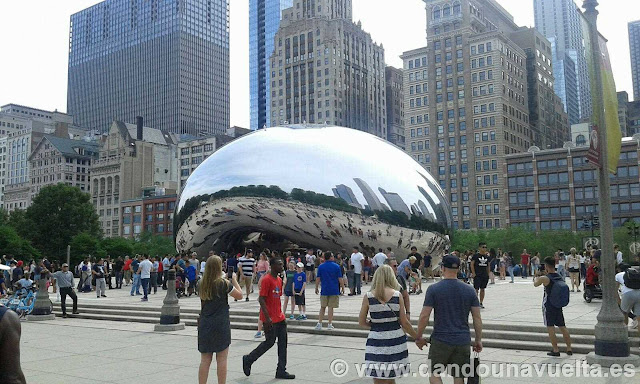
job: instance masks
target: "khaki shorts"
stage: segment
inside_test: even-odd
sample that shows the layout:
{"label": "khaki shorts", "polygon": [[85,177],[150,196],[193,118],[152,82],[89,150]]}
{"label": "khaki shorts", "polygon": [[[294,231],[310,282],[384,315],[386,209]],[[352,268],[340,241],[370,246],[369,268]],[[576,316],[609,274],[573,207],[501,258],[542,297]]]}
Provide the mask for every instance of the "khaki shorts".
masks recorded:
{"label": "khaki shorts", "polygon": [[251,287],[252,285],[252,277],[244,276],[243,275],[242,281],[242,285],[245,287]]}
{"label": "khaki shorts", "polygon": [[321,296],[320,299],[321,307],[326,308],[324,307],[335,308],[339,308],[339,297],[338,295],[335,295],[331,296]]}
{"label": "khaki shorts", "polygon": [[435,373],[442,373],[441,367],[446,367],[450,374],[457,378],[463,378],[465,373],[463,367],[465,365],[470,364],[470,345],[457,346],[455,345],[450,345],[434,339],[432,339],[430,344],[428,357],[431,364],[431,371]]}

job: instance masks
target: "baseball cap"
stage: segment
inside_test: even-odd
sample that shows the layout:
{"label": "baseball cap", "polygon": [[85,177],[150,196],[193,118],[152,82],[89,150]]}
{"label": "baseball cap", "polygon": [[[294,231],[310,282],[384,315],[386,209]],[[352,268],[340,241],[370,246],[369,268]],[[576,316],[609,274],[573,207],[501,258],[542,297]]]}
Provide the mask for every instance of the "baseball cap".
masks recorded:
{"label": "baseball cap", "polygon": [[68,267],[68,264],[67,263],[63,263],[62,266],[63,267]]}
{"label": "baseball cap", "polygon": [[460,266],[460,259],[456,256],[452,255],[448,255],[443,258],[443,259],[442,263],[443,267],[451,269],[458,269]]}
{"label": "baseball cap", "polygon": [[296,267],[303,268],[304,266],[304,264],[302,262],[298,262],[296,265],[298,266]]}

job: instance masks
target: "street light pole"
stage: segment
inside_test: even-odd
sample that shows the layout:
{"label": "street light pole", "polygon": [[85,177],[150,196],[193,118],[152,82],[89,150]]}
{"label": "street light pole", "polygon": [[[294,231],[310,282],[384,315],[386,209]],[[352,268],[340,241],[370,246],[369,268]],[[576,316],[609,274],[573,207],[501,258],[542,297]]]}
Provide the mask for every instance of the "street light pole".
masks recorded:
{"label": "street light pole", "polygon": [[618,306],[618,290],[615,281],[615,258],[612,254],[614,245],[613,236],[610,190],[608,149],[604,105],[604,95],[601,68],[602,53],[600,47],[597,25],[598,12],[595,8],[599,5],[597,0],[583,0],[583,6],[585,10],[584,14],[589,23],[589,31],[591,44],[593,67],[591,72],[594,77],[592,81],[593,107],[594,113],[599,117],[599,121],[595,122],[598,126],[598,138],[600,150],[600,168],[598,172],[598,181],[600,217],[601,255],[600,261],[603,295],[603,299],[595,328],[595,352],[590,353],[587,357],[588,363],[609,367],[614,364],[638,363],[638,357],[630,355],[630,348],[628,331],[624,321],[624,317]]}

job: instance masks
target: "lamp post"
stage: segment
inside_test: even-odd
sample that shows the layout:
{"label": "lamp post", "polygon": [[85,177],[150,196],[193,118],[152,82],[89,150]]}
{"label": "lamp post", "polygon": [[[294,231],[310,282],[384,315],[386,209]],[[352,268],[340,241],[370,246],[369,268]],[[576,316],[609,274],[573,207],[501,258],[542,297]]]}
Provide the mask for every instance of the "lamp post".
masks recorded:
{"label": "lamp post", "polygon": [[603,299],[595,328],[595,352],[590,353],[587,357],[587,363],[609,367],[614,364],[640,364],[640,358],[630,354],[629,334],[624,321],[624,317],[618,306],[618,291],[615,282],[615,259],[612,255],[613,249],[613,236],[611,206],[607,137],[607,133],[604,110],[604,96],[601,68],[602,53],[600,47],[597,25],[598,12],[595,8],[599,5],[597,0],[583,0],[583,6],[585,10],[584,14],[588,22],[591,45],[593,66],[591,73],[594,77],[592,80],[593,110],[598,112],[599,121],[595,122],[598,126],[598,138],[600,150],[600,168],[598,172],[599,205],[601,222],[600,228],[602,256],[600,260],[603,295]]}

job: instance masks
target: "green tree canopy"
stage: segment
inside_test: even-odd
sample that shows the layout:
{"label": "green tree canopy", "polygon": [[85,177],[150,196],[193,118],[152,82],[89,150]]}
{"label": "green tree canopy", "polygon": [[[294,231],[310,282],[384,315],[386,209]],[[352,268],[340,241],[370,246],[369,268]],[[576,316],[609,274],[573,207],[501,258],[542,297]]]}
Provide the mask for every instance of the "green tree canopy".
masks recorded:
{"label": "green tree canopy", "polygon": [[[32,205],[26,210],[26,219],[29,230],[28,236],[36,248],[46,255],[61,259],[66,257],[66,247],[77,234],[84,233],[97,239],[101,238],[102,234],[95,209],[90,201],[90,196],[76,187],[68,186],[64,184],[45,186],[34,199]],[[12,213],[10,219],[16,214]]]}
{"label": "green tree canopy", "polygon": [[71,265],[76,265],[86,257],[89,255],[95,256],[100,254],[100,243],[99,239],[92,235],[86,232],[82,232],[74,236],[71,241]]}
{"label": "green tree canopy", "polygon": [[111,258],[123,257],[127,255],[132,255],[133,251],[132,241],[122,238],[105,238],[101,243],[101,248],[107,255],[113,257]]}
{"label": "green tree canopy", "polygon": [[0,228],[0,248],[4,254],[8,254],[12,255],[17,259],[28,261],[28,260],[32,259],[40,258],[41,256],[40,252],[33,247],[28,241],[20,237],[13,227],[6,225],[2,225]]}

